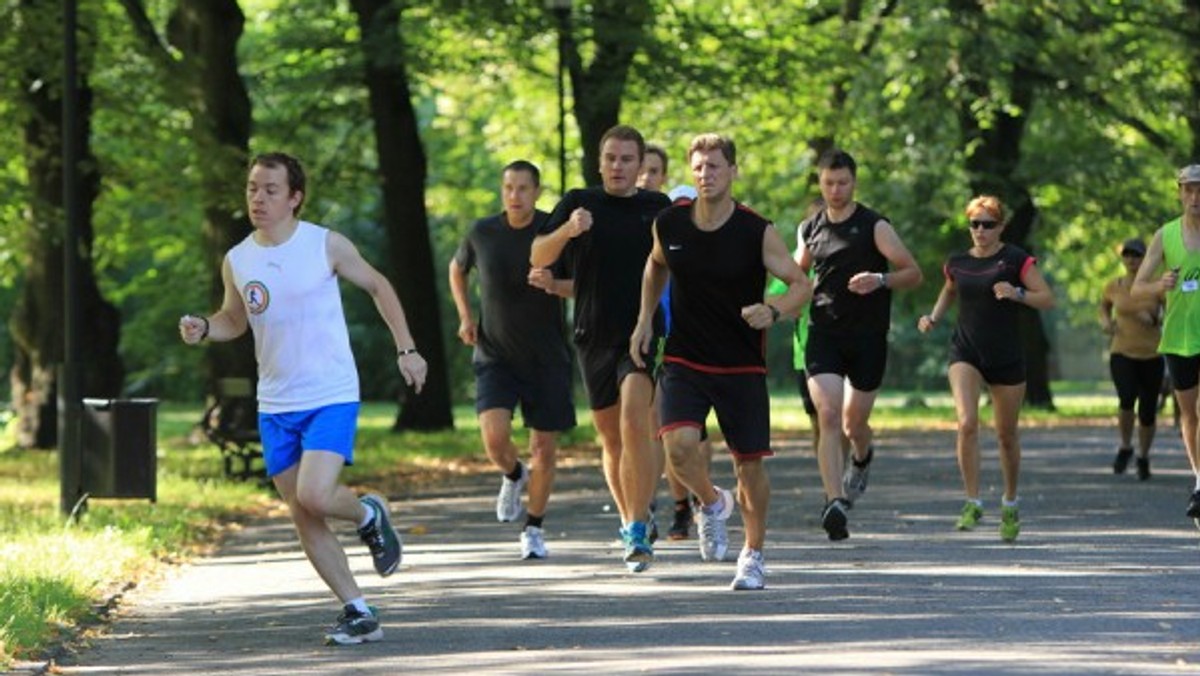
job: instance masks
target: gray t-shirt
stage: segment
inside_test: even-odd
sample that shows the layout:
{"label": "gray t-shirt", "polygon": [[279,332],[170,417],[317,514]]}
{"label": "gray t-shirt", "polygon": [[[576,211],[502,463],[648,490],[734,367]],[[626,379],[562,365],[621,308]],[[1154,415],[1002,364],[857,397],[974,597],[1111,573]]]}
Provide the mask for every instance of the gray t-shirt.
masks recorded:
{"label": "gray t-shirt", "polygon": [[529,262],[532,242],[548,213],[536,210],[532,223],[523,228],[512,228],[503,213],[474,222],[453,258],[464,272],[478,267],[481,309],[477,343],[473,359],[477,362],[501,361],[516,366],[570,362],[562,300],[528,284]]}

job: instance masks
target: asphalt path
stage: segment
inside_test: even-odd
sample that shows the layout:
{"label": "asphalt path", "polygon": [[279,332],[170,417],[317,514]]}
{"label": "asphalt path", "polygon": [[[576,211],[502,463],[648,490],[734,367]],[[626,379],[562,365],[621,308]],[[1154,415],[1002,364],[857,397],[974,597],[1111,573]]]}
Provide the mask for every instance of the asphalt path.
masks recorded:
{"label": "asphalt path", "polygon": [[[701,563],[695,540],[658,543],[654,567],[642,574],[627,573],[615,535],[618,524],[595,459],[577,460],[562,468],[546,525],[549,559],[519,561],[518,525],[494,522],[497,475],[461,476],[392,500],[393,517],[405,540],[403,565],[392,578],[375,577],[366,551],[346,528],[351,565],[384,623],[384,641],[356,647],[325,647],[320,639],[339,609],[300,552],[285,518],[257,522],[232,535],[211,557],[193,562],[128,595],[108,629],[49,669],[62,674],[464,674],[701,674],[1200,674],[1200,534],[1183,514],[1192,479],[1175,428],[1163,428],[1148,482],[1112,474],[1113,431],[1096,428],[1024,429],[1021,498],[1022,532],[1016,544],[1004,544],[996,533],[1000,484],[995,445],[985,431],[983,471],[985,518],[978,530],[962,534],[952,528],[963,501],[950,431],[881,434],[868,490],[850,513],[851,539],[831,544],[818,524],[823,497],[808,439],[776,439],[777,456],[768,461],[773,491],[766,551],[769,589],[759,592],[730,591],[735,563]],[[721,457],[714,467],[718,485],[731,486],[731,464]],[[740,519],[731,520],[731,540],[741,542]],[[669,520],[669,499],[664,497],[659,521]]]}

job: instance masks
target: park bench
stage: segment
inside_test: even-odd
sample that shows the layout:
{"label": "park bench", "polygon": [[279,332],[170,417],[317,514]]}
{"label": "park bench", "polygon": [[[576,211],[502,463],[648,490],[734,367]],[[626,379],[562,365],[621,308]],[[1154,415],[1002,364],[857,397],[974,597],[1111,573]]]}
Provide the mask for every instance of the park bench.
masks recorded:
{"label": "park bench", "polygon": [[265,467],[262,463],[262,450],[257,418],[257,406],[254,383],[248,378],[222,378],[217,381],[216,396],[204,412],[201,427],[206,437],[219,448],[222,458],[225,477],[243,480],[266,480]]}

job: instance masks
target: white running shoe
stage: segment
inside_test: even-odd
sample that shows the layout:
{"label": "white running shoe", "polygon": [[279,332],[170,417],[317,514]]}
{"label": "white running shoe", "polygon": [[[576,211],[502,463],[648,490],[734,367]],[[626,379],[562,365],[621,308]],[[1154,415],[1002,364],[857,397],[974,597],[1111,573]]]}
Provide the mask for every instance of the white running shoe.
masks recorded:
{"label": "white running shoe", "polygon": [[521,499],[523,490],[529,479],[529,471],[522,463],[520,478],[515,481],[511,480],[506,476],[502,477],[502,484],[496,500],[496,515],[499,522],[512,522],[519,518],[522,513]]}
{"label": "white running shoe", "polygon": [[719,513],[709,514],[703,506],[698,513],[698,520],[699,542],[702,561],[724,561],[728,548],[728,538],[726,523],[732,514],[734,506],[734,498],[730,491],[716,487],[717,492],[721,496],[723,504]]}
{"label": "white running shoe", "polygon": [[744,548],[738,558],[737,572],[731,586],[732,590],[761,590],[765,588],[765,561],[761,551],[748,548]]}
{"label": "white running shoe", "polygon": [[526,526],[520,537],[522,556],[522,560],[539,559],[544,559],[548,556],[548,552],[545,546],[542,527],[530,526]]}

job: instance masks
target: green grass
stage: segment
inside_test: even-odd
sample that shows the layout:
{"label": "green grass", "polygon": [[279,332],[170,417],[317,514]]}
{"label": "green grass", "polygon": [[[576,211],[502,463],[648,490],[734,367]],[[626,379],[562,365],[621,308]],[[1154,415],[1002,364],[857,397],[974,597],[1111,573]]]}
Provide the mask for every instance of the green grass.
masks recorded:
{"label": "green grass", "polygon": [[[150,578],[164,565],[194,556],[215,543],[226,525],[279,508],[270,488],[223,480],[218,452],[192,429],[200,413],[197,406],[163,404],[158,411],[158,503],[135,500],[92,500],[78,522],[68,524],[59,511],[57,454],[43,451],[0,451],[0,669],[16,660],[33,657],[95,619],[99,608],[123,586]],[[421,482],[438,473],[486,469],[473,411],[466,406],[455,409],[456,431],[392,434],[395,406],[387,402],[363,405],[356,451],[357,463],[343,474],[347,483],[399,495],[420,490]],[[871,421],[878,430],[952,428],[955,420],[948,392],[899,393],[884,390]],[[1110,385],[1094,384],[1055,385],[1057,412],[1025,410],[1024,424],[1068,424],[1077,420],[1111,420],[1115,404]],[[810,426],[798,395],[775,394],[772,399],[773,428],[777,436],[806,435]],[[579,410],[579,426],[561,438],[563,446],[595,445],[595,437],[587,411]],[[519,447],[525,444],[526,435],[518,423],[516,435]]]}

